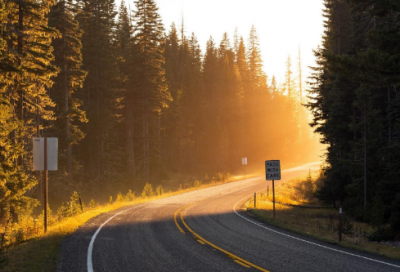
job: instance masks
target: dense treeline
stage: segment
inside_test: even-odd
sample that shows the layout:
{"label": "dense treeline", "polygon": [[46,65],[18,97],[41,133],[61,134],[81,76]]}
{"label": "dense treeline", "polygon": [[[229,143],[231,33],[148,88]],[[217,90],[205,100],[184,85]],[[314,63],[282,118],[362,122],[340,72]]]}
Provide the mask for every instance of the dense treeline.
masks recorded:
{"label": "dense treeline", "polygon": [[308,105],[314,116],[312,124],[323,137],[323,142],[329,145],[327,156],[328,164],[325,183],[319,194],[320,199],[332,203],[340,201],[346,210],[356,217],[378,225],[390,223],[394,230],[400,231],[400,185],[399,181],[400,157],[400,143],[399,139],[400,119],[399,113],[400,105],[400,2],[396,0],[379,1],[377,0],[361,1],[350,0],[346,1],[325,0],[325,33],[322,47],[314,51],[319,65],[314,69],[313,84],[310,96],[312,100]]}
{"label": "dense treeline", "polygon": [[202,53],[195,34],[186,36],[183,25],[179,31],[174,25],[166,32],[154,0],[137,0],[133,11],[128,10],[123,1],[117,13],[114,0],[41,1],[25,0],[0,2],[0,16],[2,24],[0,43],[0,216],[4,221],[9,213],[29,211],[38,204],[41,197],[41,177],[32,171],[32,137],[59,137],[59,171],[50,173],[49,196],[59,201],[67,198],[75,191],[81,191],[86,198],[105,196],[129,189],[138,190],[147,182],[162,183],[172,173],[184,173],[201,176],[221,171],[242,171],[241,158],[248,157],[249,168],[262,169],[264,159],[281,159],[286,166],[315,159],[316,139],[307,127],[307,113],[301,106],[301,77],[295,76],[289,58],[285,82],[279,85],[273,77],[270,81],[263,71],[256,29],[252,28],[247,42],[236,33],[232,43],[226,33],[218,45],[211,37],[207,44],[206,52]]}

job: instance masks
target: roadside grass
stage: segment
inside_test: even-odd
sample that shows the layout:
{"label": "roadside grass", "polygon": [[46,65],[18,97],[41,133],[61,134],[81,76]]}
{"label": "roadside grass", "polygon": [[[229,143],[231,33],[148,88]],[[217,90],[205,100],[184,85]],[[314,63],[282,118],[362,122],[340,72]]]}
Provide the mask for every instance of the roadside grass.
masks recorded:
{"label": "roadside grass", "polygon": [[56,271],[56,265],[57,257],[59,250],[59,245],[64,237],[71,234],[90,219],[104,213],[126,206],[138,204],[153,199],[146,199],[127,202],[116,202],[112,204],[108,204],[82,213],[66,219],[61,222],[49,227],[47,234],[42,234],[37,237],[14,246],[9,247],[5,252],[4,256],[7,260],[7,264],[2,269],[2,271]]}
{"label": "roadside grass", "polygon": [[[321,205],[318,201],[314,196],[315,193],[321,184],[321,178],[320,180],[321,171],[314,171],[307,174],[282,183],[275,187],[275,201],[289,204],[298,205],[316,206]],[[270,188],[268,197],[272,202],[272,188]]]}
{"label": "roadside grass", "polygon": [[[5,247],[0,257],[0,270],[5,272],[18,271],[24,272],[49,271],[56,271],[57,261],[60,248],[60,244],[66,235],[70,235],[89,220],[101,214],[105,213],[127,206],[135,205],[192,191],[205,188],[219,185],[243,179],[243,176],[237,176],[225,175],[220,180],[216,179],[211,179],[207,182],[196,180],[189,185],[185,185],[185,189],[181,187],[175,191],[171,191],[164,193],[162,187],[157,187],[155,192],[151,191],[151,196],[146,195],[150,192],[143,190],[147,192],[138,197],[133,197],[133,200],[128,200],[128,194],[124,197],[120,192],[113,203],[110,196],[110,203],[103,205],[96,205],[93,207],[88,206],[84,208],[84,212],[66,218],[59,222],[52,220],[53,224],[49,226],[47,234],[40,233],[35,236],[17,244]],[[255,174],[253,175],[246,175],[246,179],[259,175]]]}
{"label": "roadside grass", "polygon": [[[387,244],[368,241],[368,236],[374,232],[374,227],[365,223],[358,222],[349,217],[344,214],[343,219],[343,227],[342,242],[338,241],[339,218],[337,209],[327,208],[315,209],[295,207],[276,203],[276,218],[273,219],[272,191],[270,188],[268,196],[266,192],[257,193],[256,209],[254,207],[254,197],[243,203],[242,208],[247,209],[248,214],[272,225],[301,234],[319,239],[327,242],[345,247],[367,252],[373,253],[395,259],[400,259],[400,248],[391,246]],[[309,175],[301,178],[297,178],[281,184],[275,187],[276,202],[298,205],[317,206],[324,206],[310,196],[309,192],[301,192],[301,188],[305,188],[302,183],[309,182]],[[318,182],[319,173],[313,173],[312,185]],[[312,186],[308,188],[316,188]]]}

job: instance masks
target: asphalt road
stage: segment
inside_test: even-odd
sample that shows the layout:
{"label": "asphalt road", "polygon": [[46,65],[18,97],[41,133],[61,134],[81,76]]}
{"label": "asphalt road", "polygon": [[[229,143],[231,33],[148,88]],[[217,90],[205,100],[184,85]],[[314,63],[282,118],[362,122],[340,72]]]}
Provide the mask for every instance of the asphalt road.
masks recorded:
{"label": "asphalt road", "polygon": [[[275,272],[286,271],[385,271],[400,271],[400,262],[371,254],[367,254],[332,245],[266,225],[248,217],[240,211],[240,203],[257,191],[264,190],[269,183],[262,176],[191,192],[151,202],[147,204],[126,207],[94,218],[63,241],[59,255],[57,271],[187,271],[271,271]],[[316,163],[282,171],[282,180],[276,184],[306,173],[311,168],[317,168]]]}

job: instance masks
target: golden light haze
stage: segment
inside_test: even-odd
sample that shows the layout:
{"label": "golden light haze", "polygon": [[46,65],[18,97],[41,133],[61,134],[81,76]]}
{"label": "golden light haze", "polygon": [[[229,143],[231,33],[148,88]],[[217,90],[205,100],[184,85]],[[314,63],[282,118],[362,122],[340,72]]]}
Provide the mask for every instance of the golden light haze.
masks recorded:
{"label": "golden light haze", "polygon": [[186,36],[194,32],[198,39],[203,53],[205,52],[206,43],[211,35],[218,45],[224,32],[228,32],[231,42],[233,42],[234,29],[237,28],[240,36],[241,34],[247,43],[251,26],[255,26],[259,35],[261,52],[264,63],[264,70],[270,79],[274,74],[280,83],[284,81],[285,63],[289,54],[294,61],[297,57],[299,45],[301,47],[303,63],[304,78],[310,74],[308,67],[315,64],[314,57],[312,51],[320,44],[323,31],[323,19],[322,14],[323,4],[322,0],[232,0],[204,0],[200,1],[188,0],[156,0],[159,7],[159,12],[162,17],[165,28],[168,30],[172,22],[176,24],[177,28],[181,28],[183,17]]}

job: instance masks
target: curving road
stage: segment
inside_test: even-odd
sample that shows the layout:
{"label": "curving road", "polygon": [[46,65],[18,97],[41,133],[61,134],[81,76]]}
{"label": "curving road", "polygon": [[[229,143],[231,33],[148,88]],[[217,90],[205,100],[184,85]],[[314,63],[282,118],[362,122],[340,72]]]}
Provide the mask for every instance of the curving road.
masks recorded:
{"label": "curving road", "polygon": [[[147,204],[126,207],[94,218],[63,241],[58,261],[57,271],[183,271],[322,271],[326,272],[331,271],[400,271],[400,261],[388,259],[374,255],[359,252],[321,242],[266,225],[248,217],[239,211],[240,203],[255,192],[266,188],[267,183],[262,176],[191,192],[151,202]],[[318,168],[319,164],[313,163],[282,171],[282,182],[308,172],[309,168]]]}

